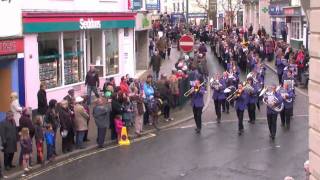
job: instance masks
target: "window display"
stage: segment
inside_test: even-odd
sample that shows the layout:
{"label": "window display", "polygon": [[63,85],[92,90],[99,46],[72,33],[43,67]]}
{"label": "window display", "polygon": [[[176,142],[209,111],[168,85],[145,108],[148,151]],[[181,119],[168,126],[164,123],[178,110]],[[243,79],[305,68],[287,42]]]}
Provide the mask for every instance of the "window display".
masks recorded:
{"label": "window display", "polygon": [[81,50],[80,43],[80,32],[68,32],[63,34],[64,54],[64,84],[66,85],[76,83],[82,81],[82,74],[83,74],[81,69],[83,60],[83,51]]}
{"label": "window display", "polygon": [[106,30],[105,33],[105,45],[106,51],[105,49],[106,55],[106,75],[110,75],[119,73],[119,56],[118,37],[118,30],[116,29],[112,29],[110,30]]}
{"label": "window display", "polygon": [[59,54],[59,34],[57,33],[46,33],[44,34],[39,34],[38,37],[39,60],[39,76],[41,83],[45,83],[48,89],[49,88],[53,88],[61,85],[61,54]]}

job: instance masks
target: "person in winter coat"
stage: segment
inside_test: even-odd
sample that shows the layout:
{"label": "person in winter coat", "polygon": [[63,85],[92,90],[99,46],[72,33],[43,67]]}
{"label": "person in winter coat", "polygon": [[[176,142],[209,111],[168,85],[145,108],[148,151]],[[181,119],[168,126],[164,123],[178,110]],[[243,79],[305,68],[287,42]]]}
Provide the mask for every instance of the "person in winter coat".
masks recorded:
{"label": "person in winter coat", "polygon": [[24,174],[22,175],[23,177],[27,175],[26,174],[30,169],[30,162],[32,154],[32,139],[30,138],[29,129],[25,127],[21,129],[20,135],[20,139],[21,151],[23,162]]}
{"label": "person in winter coat", "polygon": [[[8,178],[8,177],[3,175],[1,164],[3,163],[0,163],[0,179]],[[1,136],[0,137],[0,151],[4,150],[3,149],[3,146]],[[2,130],[1,129],[1,125],[0,128],[0,133]],[[0,160],[1,162],[1,158]]]}
{"label": "person in winter coat", "polygon": [[75,128],[76,132],[76,144],[77,148],[81,149],[85,148],[83,146],[83,142],[85,133],[88,129],[88,126],[89,116],[88,114],[81,103],[82,103],[84,99],[81,97],[77,97],[76,99],[76,103],[74,109],[75,116],[74,123]]}
{"label": "person in winter coat", "polygon": [[16,127],[19,127],[19,119],[20,119],[23,108],[20,106],[18,98],[18,94],[16,92],[12,92],[10,96],[11,103],[10,105],[10,109],[13,114],[13,119],[14,117]]}
{"label": "person in winter coat", "polygon": [[29,129],[29,133],[31,140],[34,136],[35,132],[35,128],[31,118],[31,110],[27,108],[24,108],[22,112],[22,115],[19,120],[20,127],[19,125],[19,130],[20,132],[22,128],[27,128]]}
{"label": "person in winter coat", "polygon": [[299,51],[297,55],[295,63],[297,64],[298,72],[298,78],[297,78],[300,83],[301,81],[301,76],[303,72],[305,63],[304,60],[305,62],[305,55],[303,49],[299,50]]}
{"label": "person in winter coat", "polygon": [[60,103],[61,105],[59,112],[60,123],[61,125],[60,132],[62,136],[62,149],[63,153],[71,152],[73,150],[74,138],[74,127],[72,119],[72,115],[71,112],[68,107],[68,102],[65,100],[64,100]]}
{"label": "person in winter coat", "polygon": [[124,76],[122,76],[121,79],[120,85],[120,89],[122,93],[128,95],[129,93],[129,87],[127,81],[129,80]]}
{"label": "person in winter coat", "polygon": [[96,71],[94,66],[90,66],[90,69],[87,74],[85,80],[85,84],[87,87],[88,102],[87,100],[88,106],[91,102],[91,95],[93,91],[97,99],[98,97],[99,99],[98,87],[99,89],[99,77],[97,72]]}
{"label": "person in winter coat", "polygon": [[162,61],[158,51],[155,51],[153,56],[152,56],[149,64],[149,68],[152,68],[153,73],[153,77],[155,81],[158,80],[159,76],[160,69],[161,65],[161,61]]}
{"label": "person in winter coat", "polygon": [[49,107],[44,119],[44,122],[46,126],[49,124],[51,125],[54,133],[53,148],[53,154],[56,155],[55,145],[56,139],[56,135],[57,131],[60,126],[59,113],[57,110],[57,101],[55,99],[51,99],[49,102]]}
{"label": "person in winter coat", "polygon": [[36,143],[37,159],[37,163],[40,164],[44,163],[44,159],[43,148],[44,135],[43,122],[41,116],[38,115],[36,118],[35,125],[35,139]]}
{"label": "person in winter coat", "polygon": [[101,98],[99,98],[96,103],[98,104],[93,108],[93,115],[97,129],[97,140],[98,148],[103,148],[104,146],[105,139],[107,128],[109,127],[110,121],[111,104],[111,100],[110,98],[105,106]]}
{"label": "person in winter coat", "polygon": [[39,115],[44,116],[47,111],[48,107],[47,97],[46,92],[46,88],[44,84],[42,84],[41,83],[40,88],[37,94],[38,102],[38,113]]}
{"label": "person in winter coat", "polygon": [[123,111],[122,102],[122,96],[120,92],[115,92],[112,97],[112,103],[111,101],[112,110],[110,114],[110,122],[111,136],[111,140],[113,140],[117,139],[116,127],[115,126],[114,120],[117,114],[118,115],[122,115]]}
{"label": "person in winter coat", "polygon": [[17,134],[17,130],[16,126],[13,112],[10,111],[6,113],[6,117],[4,123],[3,121],[1,125],[1,129],[0,133],[2,141],[4,157],[4,162],[5,170],[10,170],[10,168],[14,168],[15,167],[12,163],[12,162],[14,155],[14,154],[17,150],[17,141],[18,139]]}

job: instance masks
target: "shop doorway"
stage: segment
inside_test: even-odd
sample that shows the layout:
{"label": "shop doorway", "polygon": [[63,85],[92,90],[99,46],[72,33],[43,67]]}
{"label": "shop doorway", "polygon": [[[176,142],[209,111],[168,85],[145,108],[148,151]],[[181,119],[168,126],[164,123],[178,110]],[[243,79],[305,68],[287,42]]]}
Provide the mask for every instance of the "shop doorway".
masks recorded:
{"label": "shop doorway", "polygon": [[0,67],[0,84],[1,88],[0,99],[0,112],[6,112],[10,110],[10,103],[11,85],[11,69],[8,67]]}

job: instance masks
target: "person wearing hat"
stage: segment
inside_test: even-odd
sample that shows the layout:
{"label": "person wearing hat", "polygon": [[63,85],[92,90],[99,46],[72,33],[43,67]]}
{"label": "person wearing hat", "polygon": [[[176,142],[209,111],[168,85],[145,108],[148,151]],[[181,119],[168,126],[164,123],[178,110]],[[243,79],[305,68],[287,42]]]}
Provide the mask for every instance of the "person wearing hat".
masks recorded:
{"label": "person wearing hat", "polygon": [[18,94],[16,92],[12,92],[10,96],[11,103],[10,105],[10,109],[13,114],[13,119],[14,117],[16,127],[18,128],[19,126],[19,122],[23,108],[21,107],[19,103]]}
{"label": "person wearing hat", "polygon": [[88,113],[87,113],[82,104],[83,100],[85,100],[81,97],[79,96],[75,98],[74,114],[75,118],[74,119],[74,124],[76,132],[76,144],[77,148],[81,149],[85,148],[83,146],[83,142],[85,133],[88,129],[88,125],[89,117]]}
{"label": "person wearing hat", "polygon": [[88,99],[87,104],[90,105],[91,101],[91,95],[93,91],[95,95],[98,99],[99,96],[97,88],[99,88],[99,77],[97,72],[96,71],[94,66],[90,66],[90,69],[87,74],[85,80],[85,84],[87,87],[87,91]]}

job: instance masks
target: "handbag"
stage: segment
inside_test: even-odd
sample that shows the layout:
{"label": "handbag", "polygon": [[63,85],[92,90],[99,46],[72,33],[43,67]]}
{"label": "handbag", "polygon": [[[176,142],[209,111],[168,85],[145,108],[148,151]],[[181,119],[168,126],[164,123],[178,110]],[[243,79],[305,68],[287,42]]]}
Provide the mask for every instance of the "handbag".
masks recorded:
{"label": "handbag", "polygon": [[68,134],[68,130],[64,130],[62,131],[61,132],[62,139],[63,138],[67,137]]}

